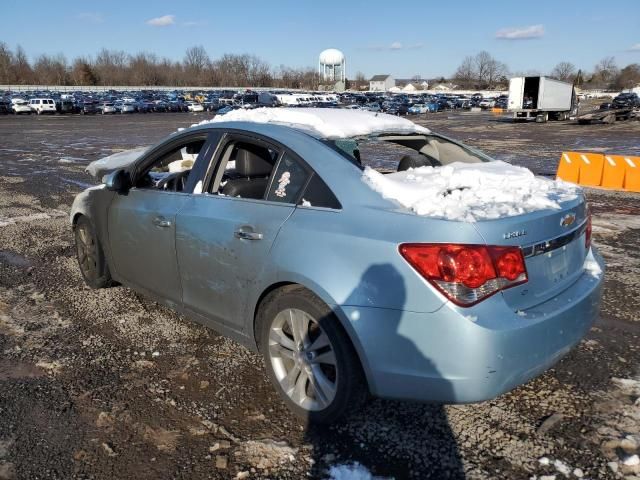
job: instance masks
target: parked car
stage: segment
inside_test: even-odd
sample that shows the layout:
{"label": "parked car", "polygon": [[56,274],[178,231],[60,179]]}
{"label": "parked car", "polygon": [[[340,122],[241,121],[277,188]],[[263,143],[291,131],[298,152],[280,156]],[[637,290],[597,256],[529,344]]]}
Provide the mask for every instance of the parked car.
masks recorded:
{"label": "parked car", "polygon": [[612,108],[618,109],[627,108],[636,108],[640,107],[640,98],[637,93],[629,92],[621,93],[614,98],[612,102]]}
{"label": "parked car", "polygon": [[114,105],[118,113],[122,114],[131,113],[135,113],[136,111],[136,106],[130,103],[116,102]]}
{"label": "parked car", "polygon": [[229,105],[224,105],[216,111],[216,115],[223,115],[230,112],[234,110],[233,106]]}
{"label": "parked car", "polygon": [[95,114],[99,111],[98,107],[98,103],[93,101],[85,100],[77,103],[77,108],[82,115],[89,114]]}
{"label": "parked car", "polygon": [[408,108],[408,113],[411,114],[424,114],[429,112],[429,107],[426,105],[421,103],[417,103]]}
{"label": "parked car", "polygon": [[[231,122],[223,118],[174,133],[155,147],[124,152],[91,163],[87,170],[106,184],[86,190],[75,199],[70,214],[80,271],[89,287],[100,288],[119,282],[219,331],[262,355],[272,384],[292,411],[311,422],[330,422],[359,407],[369,392],[378,397],[463,404],[495,397],[546,371],[584,337],[597,317],[604,265],[591,243],[591,221],[584,196],[576,186],[573,195],[556,198],[558,209],[541,206],[536,212],[484,218],[474,222],[420,215],[380,192],[370,181],[393,182],[374,170],[363,170],[358,142],[390,143],[410,149],[419,157],[399,160],[399,173],[410,166],[430,165],[435,175],[441,166],[462,165],[499,174],[501,168],[514,168],[408,121],[383,114],[343,109],[275,109],[276,123],[257,123],[254,111],[239,110]],[[526,176],[527,185],[548,181]],[[492,210],[497,204],[486,203],[482,208]],[[185,168],[186,158],[196,162]]]}
{"label": "parked car", "polygon": [[77,113],[76,107],[72,99],[63,98],[56,101],[56,111],[61,114],[68,114]]}
{"label": "parked car", "polygon": [[508,107],[508,97],[501,96],[503,97],[500,97],[495,100],[494,107],[503,109],[507,109]]}
{"label": "parked car", "polygon": [[117,113],[117,110],[115,104],[110,102],[108,102],[98,103],[97,108],[98,112],[104,115],[105,114],[113,114]]}
{"label": "parked car", "polygon": [[0,99],[0,114],[7,114],[12,113],[11,104],[10,100]]}
{"label": "parked car", "polygon": [[387,114],[400,116],[398,115],[407,115],[409,112],[409,108],[408,104],[400,103],[392,103],[387,106],[386,112]]}
{"label": "parked car", "polygon": [[144,101],[136,101],[134,104],[135,107],[137,112],[142,113],[147,113],[151,110],[149,109],[151,108],[149,103]]}
{"label": "parked car", "polygon": [[13,98],[11,101],[11,109],[14,114],[31,114],[33,110],[32,110],[30,105],[28,101],[24,99],[20,98]]}
{"label": "parked car", "polygon": [[493,108],[495,105],[495,99],[491,98],[484,98],[486,99],[482,99],[479,103],[479,106],[484,109]]}
{"label": "parked car", "polygon": [[199,103],[195,102],[189,102],[188,101],[187,106],[189,112],[202,112],[204,111],[204,107]]}
{"label": "parked car", "polygon": [[33,98],[29,100],[29,106],[33,112],[34,112],[38,115],[45,113],[56,114],[56,108],[55,101],[50,98]]}

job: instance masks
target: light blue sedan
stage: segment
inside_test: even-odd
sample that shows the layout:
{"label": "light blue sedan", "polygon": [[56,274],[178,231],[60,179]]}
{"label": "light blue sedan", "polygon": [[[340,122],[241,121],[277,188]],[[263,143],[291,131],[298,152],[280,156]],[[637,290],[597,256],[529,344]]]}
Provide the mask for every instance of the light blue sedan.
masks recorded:
{"label": "light blue sedan", "polygon": [[381,194],[363,180],[363,165],[379,152],[408,147],[416,156],[398,159],[399,170],[424,166],[443,168],[455,162],[479,163],[491,161],[487,156],[400,118],[368,112],[330,109],[260,109],[236,115],[254,115],[257,121],[233,121],[235,111],[217,121],[176,132],[153,148],[123,153],[90,164],[89,171],[105,182],[77,196],[71,212],[80,269],[88,285],[97,289],[119,283],[144,294],[264,355],[267,373],[290,410],[312,422],[331,422],[358,406],[370,394],[386,398],[453,403],[477,402],[495,397],[546,371],[582,339],[598,314],[604,265],[592,245],[590,216],[583,194],[561,203],[561,208],[472,222],[422,216]]}

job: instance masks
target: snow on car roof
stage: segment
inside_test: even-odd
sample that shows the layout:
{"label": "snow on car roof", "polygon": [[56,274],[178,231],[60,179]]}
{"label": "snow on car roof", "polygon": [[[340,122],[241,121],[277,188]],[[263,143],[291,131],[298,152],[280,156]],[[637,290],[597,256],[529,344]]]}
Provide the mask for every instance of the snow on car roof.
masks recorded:
{"label": "snow on car roof", "polygon": [[559,202],[576,199],[581,190],[573,184],[537,177],[528,169],[499,161],[479,163],[467,163],[455,162],[445,166],[433,167],[421,167],[385,175],[367,167],[363,174],[363,181],[385,198],[394,200],[419,215],[448,220],[474,222],[479,220],[509,217],[540,210],[561,208]]}
{"label": "snow on car roof", "polygon": [[284,125],[308,131],[318,137],[328,139],[346,138],[385,134],[429,134],[429,130],[406,119],[386,114],[359,110],[316,108],[265,108],[252,109],[238,109],[202,122],[198,125],[221,122],[251,122]]}

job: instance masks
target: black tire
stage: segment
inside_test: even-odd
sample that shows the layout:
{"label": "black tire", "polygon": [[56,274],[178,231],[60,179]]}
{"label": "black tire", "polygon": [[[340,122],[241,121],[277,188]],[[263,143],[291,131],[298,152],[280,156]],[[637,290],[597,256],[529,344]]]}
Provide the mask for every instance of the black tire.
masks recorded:
{"label": "black tire", "polygon": [[94,227],[89,218],[85,216],[81,216],[77,221],[74,229],[74,233],[76,246],[76,255],[81,273],[87,285],[94,289],[110,287],[113,283],[103,250],[97,237]]}
{"label": "black tire", "polygon": [[[326,424],[334,422],[343,416],[360,408],[369,396],[365,378],[360,362],[355,350],[341,324],[330,308],[312,292],[298,284],[281,288],[268,294],[261,303],[256,318],[256,334],[268,374],[274,387],[290,410],[304,422]],[[272,364],[269,349],[270,328],[279,313],[287,309],[300,309],[315,319],[330,341],[336,360],[336,393],[330,404],[322,410],[312,410],[304,409],[293,401],[283,389],[278,380]]]}

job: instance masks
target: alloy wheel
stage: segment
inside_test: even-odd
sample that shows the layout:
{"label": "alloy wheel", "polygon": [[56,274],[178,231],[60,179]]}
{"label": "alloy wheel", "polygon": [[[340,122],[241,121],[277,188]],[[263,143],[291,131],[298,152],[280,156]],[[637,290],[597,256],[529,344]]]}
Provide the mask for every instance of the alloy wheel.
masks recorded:
{"label": "alloy wheel", "polygon": [[83,224],[77,226],[77,234],[76,238],[78,259],[82,271],[86,278],[93,279],[96,275],[98,268],[98,263],[97,246],[93,236],[87,224]]}
{"label": "alloy wheel", "polygon": [[272,322],[269,333],[269,357],[276,377],[285,394],[296,404],[307,411],[325,410],[333,401],[337,391],[339,376],[338,367],[334,349],[329,338],[316,319],[303,310],[289,308],[278,313]]}

